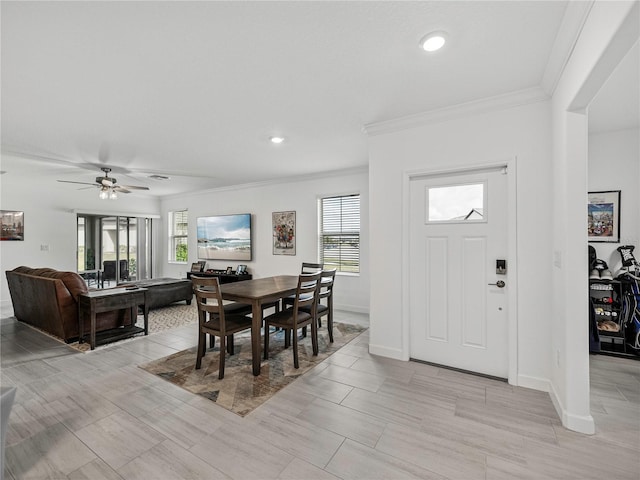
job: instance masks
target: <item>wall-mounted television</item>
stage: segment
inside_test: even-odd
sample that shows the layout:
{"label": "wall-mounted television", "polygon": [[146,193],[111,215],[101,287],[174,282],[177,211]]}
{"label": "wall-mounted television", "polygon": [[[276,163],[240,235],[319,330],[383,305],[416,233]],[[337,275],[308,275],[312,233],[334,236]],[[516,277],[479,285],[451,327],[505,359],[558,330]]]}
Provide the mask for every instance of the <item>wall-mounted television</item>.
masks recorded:
{"label": "wall-mounted television", "polygon": [[221,215],[201,217],[197,217],[197,249],[198,259],[211,260],[231,260],[246,261],[252,259],[251,214],[234,214],[232,215]]}

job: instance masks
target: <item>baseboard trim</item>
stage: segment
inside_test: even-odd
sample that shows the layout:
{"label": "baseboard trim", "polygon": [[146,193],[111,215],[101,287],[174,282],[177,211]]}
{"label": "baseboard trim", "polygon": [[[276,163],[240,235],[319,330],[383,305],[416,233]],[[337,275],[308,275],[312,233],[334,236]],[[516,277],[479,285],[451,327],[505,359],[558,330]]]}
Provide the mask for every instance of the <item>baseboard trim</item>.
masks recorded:
{"label": "baseboard trim", "polygon": [[401,349],[390,348],[385,346],[379,345],[369,344],[369,353],[375,355],[394,359],[404,361],[408,361],[409,357],[404,355]]}
{"label": "baseboard trim", "polygon": [[543,379],[543,378],[519,374],[517,377],[517,386],[545,392],[550,392],[550,383],[548,379]]}
{"label": "baseboard trim", "polygon": [[355,305],[342,305],[334,304],[334,310],[340,310],[354,313],[369,314],[369,308]]}
{"label": "baseboard trim", "polygon": [[576,432],[591,435],[595,433],[595,425],[593,417],[590,415],[576,415],[566,411],[554,387],[552,382],[548,382],[550,388],[549,392],[552,402],[562,422],[563,427]]}

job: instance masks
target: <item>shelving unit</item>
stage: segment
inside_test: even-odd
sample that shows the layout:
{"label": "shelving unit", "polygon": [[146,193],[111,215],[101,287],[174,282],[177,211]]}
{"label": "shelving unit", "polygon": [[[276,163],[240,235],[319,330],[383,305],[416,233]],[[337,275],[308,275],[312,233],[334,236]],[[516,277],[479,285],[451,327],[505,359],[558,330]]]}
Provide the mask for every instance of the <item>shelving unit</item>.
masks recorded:
{"label": "shelving unit", "polygon": [[622,310],[623,290],[623,286],[622,282],[618,280],[590,279],[589,283],[590,287],[590,296],[595,310],[601,349],[601,353],[618,356],[631,357],[636,357],[636,355],[627,351],[625,340],[624,312]]}

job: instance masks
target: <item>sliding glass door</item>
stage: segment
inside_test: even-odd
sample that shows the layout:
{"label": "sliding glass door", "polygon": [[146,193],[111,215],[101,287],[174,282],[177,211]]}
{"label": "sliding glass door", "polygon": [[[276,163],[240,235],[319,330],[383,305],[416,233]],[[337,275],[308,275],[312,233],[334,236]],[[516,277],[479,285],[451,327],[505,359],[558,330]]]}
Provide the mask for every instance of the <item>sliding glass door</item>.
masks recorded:
{"label": "sliding glass door", "polygon": [[118,216],[104,216],[83,214],[78,216],[78,271],[100,270],[102,279],[108,285],[116,284],[121,282],[151,278],[152,274],[152,222],[150,218],[142,218]]}

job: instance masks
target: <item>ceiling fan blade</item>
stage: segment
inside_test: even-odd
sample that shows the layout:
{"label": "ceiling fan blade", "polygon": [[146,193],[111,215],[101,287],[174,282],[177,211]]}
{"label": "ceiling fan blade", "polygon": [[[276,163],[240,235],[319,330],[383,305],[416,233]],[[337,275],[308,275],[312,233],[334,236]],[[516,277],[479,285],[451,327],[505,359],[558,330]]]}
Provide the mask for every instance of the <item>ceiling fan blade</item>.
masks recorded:
{"label": "ceiling fan blade", "polygon": [[95,184],[86,182],[69,181],[63,180],[57,180],[58,182],[65,183],[69,183],[78,184],[96,186],[100,186]]}
{"label": "ceiling fan blade", "polygon": [[149,187],[143,186],[125,185],[120,185],[119,187],[128,189],[137,190],[149,190]]}
{"label": "ceiling fan blade", "polygon": [[112,180],[106,177],[105,177],[101,179],[101,184],[104,186],[109,187],[113,187],[114,184]]}
{"label": "ceiling fan blade", "polygon": [[115,186],[114,185],[113,190],[119,193],[124,193],[126,194],[131,193],[130,190],[127,189],[122,186]]}

